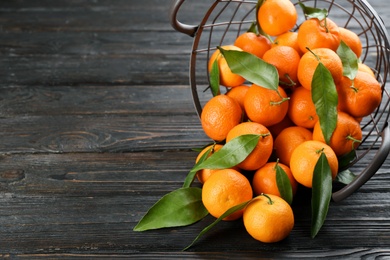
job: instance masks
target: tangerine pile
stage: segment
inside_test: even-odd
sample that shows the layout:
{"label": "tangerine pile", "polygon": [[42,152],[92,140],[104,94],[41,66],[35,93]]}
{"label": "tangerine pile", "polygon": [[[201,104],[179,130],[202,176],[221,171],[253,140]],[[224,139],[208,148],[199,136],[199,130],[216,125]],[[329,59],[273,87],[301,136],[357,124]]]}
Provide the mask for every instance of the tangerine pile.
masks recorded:
{"label": "tangerine pile", "polygon": [[[201,123],[205,134],[213,140],[215,144],[205,148],[199,155],[197,161],[208,150],[217,151],[236,137],[245,134],[256,134],[261,135],[256,147],[242,162],[230,169],[211,170],[205,169],[198,172],[197,176],[202,185],[202,200],[206,208],[214,217],[218,218],[231,207],[256,197],[242,210],[236,212],[223,220],[235,220],[243,216],[244,225],[249,234],[259,241],[268,242],[276,242],[286,238],[293,228],[294,222],[291,206],[282,199],[276,183],[276,167],[280,166],[288,177],[294,194],[300,185],[311,188],[314,168],[321,153],[325,153],[334,179],[338,172],[340,158],[357,148],[362,139],[361,119],[375,111],[381,101],[381,87],[373,72],[367,65],[360,63],[356,77],[352,79],[345,76],[342,61],[336,52],[342,40],[351,49],[358,59],[362,54],[362,44],[357,34],[345,28],[340,27],[329,18],[307,18],[294,31],[297,21],[297,10],[290,0],[265,0],[258,9],[257,21],[263,33],[246,32],[240,35],[232,45],[220,46],[226,50],[236,50],[248,52],[276,67],[279,77],[279,85],[276,91],[248,82],[241,76],[232,72],[220,50],[215,51],[209,61],[209,72],[216,60],[218,66],[220,82],[228,91],[214,96],[206,103],[201,114]],[[327,144],[320,126],[315,104],[312,99],[312,83],[313,75],[320,62],[329,70],[336,87],[338,96],[337,123],[330,140]]]}

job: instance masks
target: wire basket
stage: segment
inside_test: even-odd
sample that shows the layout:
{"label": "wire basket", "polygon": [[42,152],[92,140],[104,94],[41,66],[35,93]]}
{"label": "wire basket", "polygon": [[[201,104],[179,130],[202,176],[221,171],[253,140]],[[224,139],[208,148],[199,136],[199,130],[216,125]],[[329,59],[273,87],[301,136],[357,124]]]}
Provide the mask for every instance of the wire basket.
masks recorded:
{"label": "wire basket", "polygon": [[[377,79],[380,83],[382,88],[382,101],[379,107],[369,116],[364,118],[361,123],[363,134],[363,139],[356,152],[357,156],[347,167],[351,169],[364,167],[363,171],[349,184],[334,192],[331,198],[335,201],[340,201],[349,196],[366,182],[376,173],[388,156],[390,149],[390,131],[388,126],[390,97],[386,82],[389,72],[389,38],[385,25],[378,14],[366,0],[318,0],[300,0],[307,6],[328,9],[329,18],[336,22],[338,26],[347,28],[357,33],[362,42],[363,52],[360,59],[374,71]],[[190,25],[181,23],[177,19],[178,12],[185,0],[178,0],[173,2],[171,9],[171,25],[178,31],[194,37],[190,63],[190,85],[195,108],[200,117],[203,105],[213,96],[209,88],[209,77],[207,67],[208,60],[218,46],[233,44],[235,39],[242,33],[246,32],[252,23],[256,21],[256,9],[257,1],[243,0],[217,0],[212,4],[199,25]],[[298,30],[298,26],[306,18],[302,13],[299,17],[294,30]],[[292,0],[294,5],[298,5],[298,0]],[[298,13],[301,8],[297,7]]]}

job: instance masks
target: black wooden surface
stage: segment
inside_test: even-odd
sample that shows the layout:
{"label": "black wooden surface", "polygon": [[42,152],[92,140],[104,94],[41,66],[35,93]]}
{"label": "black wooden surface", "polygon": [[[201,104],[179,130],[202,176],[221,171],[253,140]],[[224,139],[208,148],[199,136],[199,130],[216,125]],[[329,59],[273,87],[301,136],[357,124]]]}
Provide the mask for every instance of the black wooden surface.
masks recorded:
{"label": "black wooden surface", "polygon": [[[168,20],[169,1],[153,0],[98,0],[94,1],[72,0],[55,1],[47,0],[7,0],[0,3],[0,256],[27,259],[84,257],[89,258],[133,258],[140,259],[163,258],[311,258],[390,258],[390,158],[386,161],[377,174],[356,193],[341,203],[332,203],[324,227],[315,239],[310,238],[310,209],[308,203],[294,205],[296,224],[290,236],[278,244],[264,244],[253,240],[245,231],[240,221],[221,223],[200,239],[196,245],[186,252],[181,252],[213,218],[209,217],[189,227],[133,233],[132,229],[149,208],[164,194],[180,187],[186,175],[193,165],[196,154],[191,148],[200,147],[210,141],[203,133],[192,103],[188,82],[188,65],[192,38],[172,30]],[[189,0],[180,17],[184,22],[197,23],[212,1]],[[390,24],[389,5],[383,1],[370,1],[386,24]]]}

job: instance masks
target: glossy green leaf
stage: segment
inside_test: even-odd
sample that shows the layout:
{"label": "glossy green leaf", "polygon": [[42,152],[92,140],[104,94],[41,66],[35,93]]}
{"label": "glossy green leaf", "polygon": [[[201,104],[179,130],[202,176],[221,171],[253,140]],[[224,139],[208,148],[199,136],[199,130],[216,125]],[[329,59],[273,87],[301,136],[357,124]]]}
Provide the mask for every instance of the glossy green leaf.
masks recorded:
{"label": "glossy green leaf", "polygon": [[339,172],[335,179],[335,181],[343,184],[347,185],[353,181],[356,177],[348,168],[347,170],[346,170]]}
{"label": "glossy green leaf", "polygon": [[237,211],[244,209],[252,200],[250,200],[245,202],[244,202],[229,209],[212,223],[202,230],[198,235],[193,241],[190,245],[183,249],[183,251],[187,250],[188,249],[202,236],[218,223],[223,219],[236,212]]}
{"label": "glossy green leaf", "polygon": [[279,80],[278,72],[276,67],[266,62],[254,55],[244,51],[230,50],[225,50],[220,47],[218,47],[221,52],[224,56],[227,62],[229,67],[233,73],[237,74],[243,77],[250,82],[268,89],[274,90],[278,90]]}
{"label": "glossy green leaf", "polygon": [[257,25],[256,22],[253,22],[250,27],[247,31],[247,32],[251,32],[257,34],[258,33],[257,29]]}
{"label": "glossy green leaf", "polygon": [[[213,146],[209,148],[199,159],[197,163],[201,163],[206,160],[212,151],[213,150]],[[203,151],[203,150],[202,148],[199,152]]]}
{"label": "glossy green leaf", "polygon": [[220,76],[218,62],[216,58],[214,62],[213,62],[209,77],[210,77],[210,86],[213,96],[215,96],[219,94],[220,92]]}
{"label": "glossy green leaf", "polygon": [[316,164],[313,175],[312,188],[312,214],[311,235],[312,239],[317,235],[323,224],[326,218],[328,211],[332,193],[332,175],[330,167],[327,159],[325,153],[321,152],[321,154]]}
{"label": "glossy green leaf", "polygon": [[312,81],[312,99],[314,104],[316,108],[316,112],[319,118],[320,126],[325,139],[326,143],[330,143],[329,142],[337,123],[337,113],[338,95],[334,81],[330,72],[320,61],[314,73]]}
{"label": "glossy green leaf", "polygon": [[305,5],[301,2],[299,2],[299,4],[302,9],[304,13],[307,18],[316,18],[321,21],[321,20],[325,19],[328,15],[328,11],[325,9],[316,8],[312,7],[309,7]]}
{"label": "glossy green leaf", "polygon": [[276,164],[276,180],[278,189],[281,196],[285,201],[291,205],[293,200],[293,193],[291,184],[289,179],[286,173],[279,165],[280,164]]}
{"label": "glossy green leaf", "polygon": [[191,184],[196,174],[196,172],[202,169],[223,169],[230,168],[238,164],[244,160],[253,150],[256,146],[258,142],[262,135],[250,134],[239,136],[226,143],[222,148],[214,153],[204,161],[199,161],[191,170],[187,176],[184,182],[183,187],[189,187]]}
{"label": "glossy green leaf", "polygon": [[356,55],[347,44],[343,41],[342,40],[337,50],[337,54],[338,54],[342,62],[343,66],[343,75],[347,77],[352,80],[355,78],[358,71],[358,66],[359,60]]}
{"label": "glossy green leaf", "polygon": [[356,150],[354,149],[350,152],[338,158],[339,164],[339,169],[342,169],[348,167],[352,161],[356,159],[357,155],[356,154]]}
{"label": "glossy green leaf", "polygon": [[181,188],[167,194],[154,204],[134,228],[133,231],[142,231],[169,227],[186,226],[194,223],[205,217],[208,213],[202,202],[202,189],[194,187],[190,187],[188,188]]}

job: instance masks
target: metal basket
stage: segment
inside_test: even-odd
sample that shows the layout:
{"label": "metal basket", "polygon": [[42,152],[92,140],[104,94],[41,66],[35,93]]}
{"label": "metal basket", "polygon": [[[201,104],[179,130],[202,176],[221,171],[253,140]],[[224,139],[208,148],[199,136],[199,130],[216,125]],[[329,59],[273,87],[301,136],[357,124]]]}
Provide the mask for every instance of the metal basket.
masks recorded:
{"label": "metal basket", "polygon": [[[362,142],[357,150],[357,156],[350,164],[348,168],[356,167],[365,169],[349,184],[334,192],[331,198],[335,201],[340,201],[349,196],[371,178],[381,166],[389,154],[390,148],[390,131],[388,125],[390,96],[389,89],[385,87],[389,69],[389,38],[385,25],[377,13],[366,0],[300,0],[307,6],[328,9],[329,17],[341,27],[345,27],[357,33],[362,41],[363,51],[360,59],[372,68],[381,84],[383,97],[381,104],[372,114],[364,119],[361,124],[363,132]],[[199,116],[205,102],[211,98],[211,91],[207,91],[209,84],[209,77],[207,67],[208,60],[214,50],[219,46],[232,44],[237,36],[246,31],[256,18],[256,7],[257,1],[243,0],[216,0],[211,5],[200,24],[195,26],[181,23],[177,19],[178,12],[185,0],[177,0],[172,3],[170,15],[171,24],[176,30],[194,38],[190,62],[190,83],[194,104]],[[297,30],[299,25],[305,18],[302,12],[299,16],[297,24],[293,30]],[[292,0],[293,4],[298,5],[298,0]],[[301,8],[297,7],[298,13]]]}

